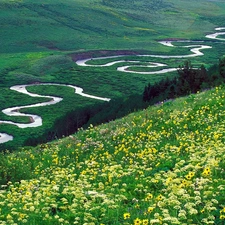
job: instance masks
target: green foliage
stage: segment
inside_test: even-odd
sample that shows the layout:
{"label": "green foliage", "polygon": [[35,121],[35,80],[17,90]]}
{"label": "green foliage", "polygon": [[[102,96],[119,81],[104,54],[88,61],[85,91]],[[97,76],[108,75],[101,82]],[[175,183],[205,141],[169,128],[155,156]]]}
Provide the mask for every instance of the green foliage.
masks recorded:
{"label": "green foliage", "polygon": [[225,56],[223,56],[219,61],[219,73],[222,78],[225,79]]}
{"label": "green foliage", "polygon": [[[162,79],[161,81],[151,85],[150,83],[144,88],[143,95],[143,101],[148,102],[152,104],[156,103],[157,101],[161,101],[175,97],[187,95],[191,93],[196,93],[201,90],[203,90],[207,88],[211,88],[224,83],[223,74],[223,70],[224,64],[222,63],[223,59],[221,59],[219,65],[214,65],[207,71],[203,64],[200,68],[193,68],[190,61],[186,61],[183,66],[179,66],[178,72],[178,76],[170,80],[168,79]],[[218,67],[220,72],[218,75]]]}

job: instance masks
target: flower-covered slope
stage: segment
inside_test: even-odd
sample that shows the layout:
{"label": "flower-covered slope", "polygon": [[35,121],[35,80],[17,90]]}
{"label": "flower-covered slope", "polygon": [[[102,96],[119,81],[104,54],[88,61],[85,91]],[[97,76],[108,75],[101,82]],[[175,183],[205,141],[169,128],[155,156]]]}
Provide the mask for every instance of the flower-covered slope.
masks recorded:
{"label": "flower-covered slope", "polygon": [[225,218],[225,103],[225,86],[220,86],[215,89],[171,101],[164,102],[110,123],[80,131],[74,135],[56,142],[30,149],[1,156],[0,172],[5,184],[1,186],[0,195],[0,224],[83,224],[91,225],[116,224],[145,224],[224,224]]}

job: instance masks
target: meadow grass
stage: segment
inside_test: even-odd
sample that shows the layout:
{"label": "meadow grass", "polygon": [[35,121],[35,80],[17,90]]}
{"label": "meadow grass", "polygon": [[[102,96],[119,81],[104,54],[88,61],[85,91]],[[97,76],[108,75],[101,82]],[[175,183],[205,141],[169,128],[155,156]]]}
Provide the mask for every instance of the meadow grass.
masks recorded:
{"label": "meadow grass", "polygon": [[26,148],[10,153],[5,152],[0,155],[1,186],[0,195],[0,224],[97,224],[125,224],[143,225],[152,224],[224,224],[225,214],[224,152],[225,148],[224,100],[224,84],[211,90],[164,102],[146,109],[129,115],[123,118],[100,126],[90,127],[66,138],[33,148]]}

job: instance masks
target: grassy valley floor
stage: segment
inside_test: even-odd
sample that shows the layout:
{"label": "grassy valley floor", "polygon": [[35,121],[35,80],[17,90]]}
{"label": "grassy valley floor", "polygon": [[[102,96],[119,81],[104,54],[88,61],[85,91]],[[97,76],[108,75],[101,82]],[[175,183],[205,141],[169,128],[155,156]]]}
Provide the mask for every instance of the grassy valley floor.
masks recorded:
{"label": "grassy valley floor", "polygon": [[[166,0],[157,1],[141,0],[125,1],[113,0],[69,0],[65,1],[57,0],[14,0],[10,1],[2,0],[0,4],[0,27],[1,31],[0,66],[0,110],[10,107],[33,104],[44,101],[8,89],[14,85],[21,85],[39,83],[55,83],[75,85],[81,87],[87,94],[110,98],[113,100],[130,98],[130,96],[141,95],[145,86],[149,83],[153,84],[166,77],[174,77],[178,73],[156,74],[152,75],[128,73],[117,71],[117,66],[127,66],[127,61],[135,61],[140,60],[137,65],[149,65],[149,62],[166,64],[165,68],[176,68],[184,63],[184,59],[163,59],[148,57],[135,57],[133,53],[156,55],[186,55],[191,54],[190,47],[184,48],[184,46],[201,43],[213,47],[201,51],[205,54],[191,59],[193,67],[198,67],[203,64],[206,68],[217,63],[220,57],[225,54],[224,41],[209,39],[205,35],[215,33],[215,27],[224,27],[224,15],[225,5],[218,1],[201,0],[197,2],[193,0],[188,1]],[[32,113],[43,118],[43,127],[20,129],[14,125],[0,124],[0,132],[12,135],[14,140],[0,145],[0,151],[7,149],[16,149],[21,146],[32,145],[45,142],[50,139],[48,134],[56,133],[56,127],[59,120],[62,121],[69,113],[80,114],[96,106],[100,107],[102,102],[74,95],[68,88],[63,90],[59,88],[49,87],[44,90],[40,87],[29,87],[31,92],[49,95],[52,94],[65,99],[57,105],[53,106],[24,109],[23,113]],[[109,67],[80,67],[75,62],[77,58],[114,55],[118,53],[133,54],[119,59],[125,61]],[[29,122],[29,117],[10,117],[0,112],[0,121]],[[177,47],[171,47],[163,45],[157,42],[164,40],[186,40],[187,42],[178,42],[172,43]],[[158,68],[139,67],[130,67],[135,71],[154,71]],[[107,63],[109,59],[92,60],[92,63],[100,64]],[[189,43],[190,40],[199,42]]]}

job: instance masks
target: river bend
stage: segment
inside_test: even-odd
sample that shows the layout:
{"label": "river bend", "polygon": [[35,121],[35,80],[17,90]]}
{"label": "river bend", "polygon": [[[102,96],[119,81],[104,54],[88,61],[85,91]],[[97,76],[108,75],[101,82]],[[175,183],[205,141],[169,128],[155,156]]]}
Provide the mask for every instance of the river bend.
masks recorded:
{"label": "river bend", "polygon": [[[41,95],[32,93],[27,91],[26,87],[31,86],[44,85],[48,86],[46,85],[64,86],[72,88],[75,90],[75,94],[81,95],[81,96],[95,99],[103,101],[110,101],[110,99],[108,98],[104,98],[96,96],[83,93],[83,89],[79,87],[71,85],[58,84],[52,83],[40,83],[42,84],[21,85],[12,86],[10,89],[21,93],[26,94],[32,97],[34,97],[49,98],[50,100],[46,102],[40,103],[24,106],[18,106],[9,108],[2,110],[3,113],[9,116],[24,116],[29,117],[30,121],[30,123],[18,123],[10,121],[1,121],[0,119],[0,124],[9,124],[14,125],[20,128],[37,127],[42,125],[42,119],[40,116],[31,114],[21,113],[20,110],[23,109],[35,107],[39,107],[56,104],[57,103],[63,100],[63,98],[51,96]],[[14,139],[12,136],[4,133],[0,133],[0,143],[3,143]]]}

